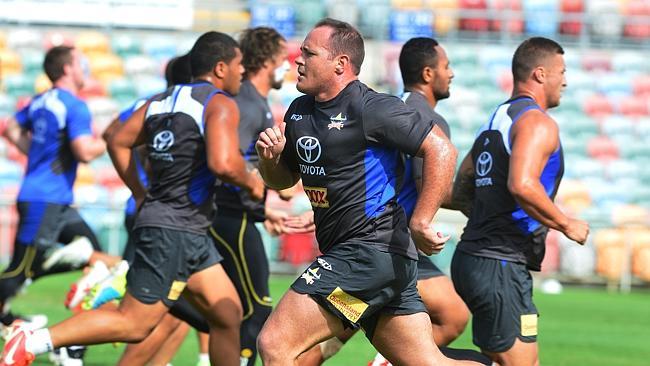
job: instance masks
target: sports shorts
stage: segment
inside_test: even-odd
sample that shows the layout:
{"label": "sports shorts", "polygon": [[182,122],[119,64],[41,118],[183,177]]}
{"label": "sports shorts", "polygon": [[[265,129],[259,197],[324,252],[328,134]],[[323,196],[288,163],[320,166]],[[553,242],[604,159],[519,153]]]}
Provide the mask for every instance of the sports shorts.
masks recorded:
{"label": "sports shorts", "polygon": [[418,258],[417,267],[418,271],[417,280],[422,280],[430,278],[439,277],[445,275],[433,262],[428,256],[422,254],[418,254]]}
{"label": "sports shorts", "polygon": [[538,312],[532,300],[532,278],[525,265],[503,260],[475,256],[457,250],[454,255],[451,266],[452,281],[456,290],[472,312],[473,343],[483,350],[497,353],[509,350],[517,338],[526,343],[536,342],[537,336],[537,328]]}
{"label": "sports shorts", "polygon": [[340,319],[346,328],[363,328],[368,339],[372,340],[379,316],[383,314],[400,315],[427,312],[416,288],[417,278],[417,262],[401,255],[381,251],[369,243],[346,242],[333,246],[326,254],[320,255],[290,287],[299,294],[307,294],[323,307]]}
{"label": "sports shorts", "polygon": [[188,278],[193,274],[210,267],[220,262],[222,258],[207,234],[200,234],[168,228],[152,227],[141,227],[133,230],[135,254],[127,276],[127,291],[138,300],[146,304],[151,304],[161,301],[170,308],[178,299],[185,288]]}

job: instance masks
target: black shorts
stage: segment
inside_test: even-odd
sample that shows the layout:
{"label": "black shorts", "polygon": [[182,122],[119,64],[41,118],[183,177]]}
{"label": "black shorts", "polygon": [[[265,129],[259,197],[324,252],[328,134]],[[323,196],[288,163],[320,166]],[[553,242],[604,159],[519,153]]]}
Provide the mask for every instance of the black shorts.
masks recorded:
{"label": "black shorts", "polygon": [[474,256],[457,250],[454,255],[451,266],[452,279],[455,289],[467,305],[472,313],[473,317],[473,343],[483,350],[491,352],[504,352],[510,349],[517,338],[526,343],[536,342],[538,312],[532,300],[532,278],[525,265],[496,259]]}
{"label": "black shorts", "polygon": [[298,293],[310,295],[317,303],[341,319],[345,327],[363,328],[367,337],[371,341],[380,314],[406,315],[426,311],[416,287],[417,277],[417,266],[416,261],[400,255],[381,251],[369,244],[345,242],[334,246],[325,254],[317,258],[290,287]]}
{"label": "black shorts", "polygon": [[417,267],[418,271],[417,280],[422,280],[430,278],[439,277],[445,275],[433,262],[430,257],[426,256],[422,254],[418,254],[419,258],[418,257]]}
{"label": "black shorts", "polygon": [[94,240],[94,235],[89,229],[85,230],[87,226],[77,210],[67,205],[39,202],[18,202],[17,207],[19,215],[19,221],[18,230],[16,234],[16,243],[22,245],[34,245],[49,248],[58,243],[62,232],[67,227],[83,226],[78,235],[88,236],[88,230],[93,238],[89,238],[96,250],[100,249]]}
{"label": "black shorts", "polygon": [[219,209],[213,220],[212,226],[209,231],[214,244],[223,257],[222,266],[236,288],[242,303],[244,314],[244,320],[250,317],[258,306],[271,307],[273,302],[270,296],[269,281],[270,272],[263,241],[254,221],[249,221],[247,213],[224,209]]}
{"label": "black shorts", "polygon": [[199,234],[167,228],[151,227],[141,227],[133,230],[135,255],[127,276],[127,288],[130,294],[140,301],[146,304],[152,304],[162,300],[166,306],[171,307],[178,299],[183,291],[190,276],[195,273],[219,263],[222,258],[215,248],[210,238],[205,234]]}

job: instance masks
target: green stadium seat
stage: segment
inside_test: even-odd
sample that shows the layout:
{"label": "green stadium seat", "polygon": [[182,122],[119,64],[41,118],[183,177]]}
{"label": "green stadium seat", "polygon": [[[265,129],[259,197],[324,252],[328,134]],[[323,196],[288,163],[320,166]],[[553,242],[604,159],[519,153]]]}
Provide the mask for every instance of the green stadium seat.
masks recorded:
{"label": "green stadium seat", "polygon": [[[296,23],[298,32],[306,33],[320,20],[324,18],[327,14],[327,9],[325,4],[323,1],[315,0],[303,0],[294,3],[293,5],[296,16]],[[346,6],[350,7],[350,4]]]}
{"label": "green stadium seat", "polygon": [[366,37],[376,39],[386,39],[388,35],[390,16],[392,9],[388,0],[358,0],[357,4],[360,9],[364,9],[359,13],[359,29]]}
{"label": "green stadium seat", "polygon": [[112,98],[119,99],[127,99],[134,100],[137,98],[137,94],[136,87],[130,79],[122,78],[120,79],[116,79],[111,82],[108,87],[108,92]]}
{"label": "green stadium seat", "polygon": [[28,77],[22,74],[18,74],[16,75],[11,75],[6,77],[3,82],[8,95],[15,98],[22,96],[31,96],[34,92],[34,84],[35,80]]}
{"label": "green stadium seat", "polygon": [[114,53],[118,55],[123,58],[141,53],[141,45],[139,39],[135,36],[125,34],[124,34],[113,37],[111,40],[111,47]]}
{"label": "green stadium seat", "polygon": [[15,110],[16,99],[15,98],[3,93],[0,93],[0,118],[14,114]]}
{"label": "green stadium seat", "polygon": [[43,70],[44,53],[38,51],[28,50],[21,53],[21,57],[23,69],[22,68],[23,73],[34,75],[40,74]]}

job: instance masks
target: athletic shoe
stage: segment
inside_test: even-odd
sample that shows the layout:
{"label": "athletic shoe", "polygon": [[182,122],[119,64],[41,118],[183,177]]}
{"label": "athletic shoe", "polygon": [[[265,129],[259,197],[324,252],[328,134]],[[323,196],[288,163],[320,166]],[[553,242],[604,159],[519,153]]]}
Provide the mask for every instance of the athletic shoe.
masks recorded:
{"label": "athletic shoe", "polygon": [[87,264],[94,250],[91,241],[86,237],[78,237],[66,245],[59,247],[50,253],[42,265],[42,269],[47,271],[48,270],[55,266],[66,265],[75,268],[80,268]]}
{"label": "athletic shoe", "polygon": [[87,273],[80,279],[72,285],[67,295],[64,303],[67,308],[72,310],[78,307],[84,298],[96,284],[109,277],[111,273],[107,266],[101,261],[96,261]]}
{"label": "athletic shoe", "polygon": [[86,350],[86,346],[70,346],[56,349],[50,353],[49,359],[54,365],[59,366],[83,366],[83,357]]}
{"label": "athletic shoe", "polygon": [[87,310],[96,309],[104,304],[114,300],[121,300],[126,290],[126,275],[130,266],[127,261],[122,260],[113,271],[113,273],[102,281],[95,285],[84,299],[81,305],[82,309]]}
{"label": "athletic shoe", "polygon": [[13,319],[10,325],[6,326],[4,325],[0,326],[0,335],[6,342],[10,335],[11,331],[15,329],[19,326],[23,327],[26,330],[33,331],[38,329],[45,328],[48,322],[48,317],[43,314],[37,314],[29,316],[25,316],[14,314],[10,312],[2,315],[3,323],[5,319]]}
{"label": "athletic shoe", "polygon": [[368,366],[392,366],[392,365],[388,360],[384,358],[384,356],[379,353],[378,352],[374,359],[368,363]]}
{"label": "athletic shoe", "polygon": [[36,359],[34,354],[26,350],[26,342],[28,337],[32,335],[32,331],[24,328],[20,325],[16,325],[9,333],[7,342],[5,344],[0,361],[0,366],[28,366]]}

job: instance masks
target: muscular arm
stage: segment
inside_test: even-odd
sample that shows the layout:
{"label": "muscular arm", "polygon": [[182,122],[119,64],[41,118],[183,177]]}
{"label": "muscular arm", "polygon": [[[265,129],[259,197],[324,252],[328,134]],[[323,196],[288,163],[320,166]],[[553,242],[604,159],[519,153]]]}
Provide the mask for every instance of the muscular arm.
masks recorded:
{"label": "muscular arm", "polygon": [[132,192],[136,201],[140,201],[144,198],[146,191],[139,179],[136,166],[131,156],[133,147],[145,144],[144,127],[144,119],[148,103],[132,113],[133,114],[124,124],[108,137],[108,152],[119,175]]}
{"label": "muscular arm", "polygon": [[472,207],[474,196],[474,168],[471,153],[470,151],[463,160],[460,166],[453,184],[453,189],[451,195],[451,200],[447,208],[461,211],[465,216],[469,216]]}
{"label": "muscular arm", "polygon": [[115,117],[105,130],[102,135],[102,138],[107,144],[110,138],[117,130],[121,124],[119,117]]}
{"label": "muscular arm", "polygon": [[73,154],[77,160],[84,163],[88,163],[101,155],[106,151],[106,143],[102,139],[89,135],[85,135],[75,138],[71,143],[71,149]]}
{"label": "muscular arm", "polygon": [[435,126],[421,145],[417,155],[423,158],[422,185],[411,220],[410,225],[412,230],[422,232],[425,228],[429,228],[434,217],[448,193],[448,188],[452,183],[453,176],[457,157],[457,151],[439,127]]}
{"label": "muscular arm", "polygon": [[24,154],[28,154],[31,143],[31,136],[28,130],[21,128],[16,119],[12,117],[7,122],[6,127],[2,135],[13,144]]}
{"label": "muscular arm", "polygon": [[554,121],[544,113],[535,110],[526,113],[511,129],[512,150],[509,167],[508,188],[515,199],[527,214],[544,225],[562,232],[572,239],[582,243],[586,238],[586,233],[574,235],[575,227],[587,224],[571,219],[564,215],[548,196],[540,180],[542,172],[550,156],[559,146],[558,128]]}
{"label": "muscular arm", "polygon": [[256,145],[257,152],[260,158],[259,162],[260,172],[267,186],[275,190],[283,190],[293,187],[300,179],[299,174],[288,167],[286,163],[281,157],[286,142],[285,133],[286,123],[284,122],[278,127],[268,128],[261,133]]}
{"label": "muscular arm", "polygon": [[238,131],[239,117],[239,110],[234,100],[222,94],[217,94],[211,100],[206,108],[205,123],[205,131],[207,162],[209,169],[213,172],[223,181],[246,189],[254,198],[261,199],[263,195],[263,184],[260,178],[254,173],[249,173],[246,169],[245,162],[240,152]]}

